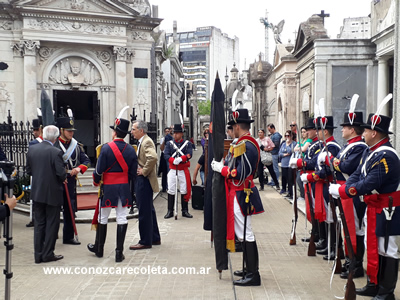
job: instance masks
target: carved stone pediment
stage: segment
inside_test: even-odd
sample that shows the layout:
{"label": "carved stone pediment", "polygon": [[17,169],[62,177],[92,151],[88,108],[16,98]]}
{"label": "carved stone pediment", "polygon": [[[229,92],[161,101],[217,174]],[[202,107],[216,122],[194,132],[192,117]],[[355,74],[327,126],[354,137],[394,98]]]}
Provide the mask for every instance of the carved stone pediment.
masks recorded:
{"label": "carved stone pediment", "polygon": [[33,7],[48,8],[49,11],[57,9],[66,10],[72,10],[88,12],[119,14],[139,15],[138,11],[118,1],[94,0],[30,0],[32,1],[20,0],[22,1],[17,1],[16,6],[22,5],[25,7],[31,6]]}
{"label": "carved stone pediment", "polygon": [[59,61],[55,64],[51,70],[49,77],[49,81],[55,84],[59,84],[70,85],[75,89],[81,86],[87,86],[96,84],[97,82],[101,82],[101,76],[99,70],[89,61],[80,57],[68,57]]}
{"label": "carved stone pediment", "polygon": [[125,36],[125,28],[122,26],[106,24],[97,24],[84,22],[74,21],[59,20],[49,19],[29,19],[26,23],[25,27],[31,29],[46,31],[68,32],[77,33],[102,35],[117,36]]}

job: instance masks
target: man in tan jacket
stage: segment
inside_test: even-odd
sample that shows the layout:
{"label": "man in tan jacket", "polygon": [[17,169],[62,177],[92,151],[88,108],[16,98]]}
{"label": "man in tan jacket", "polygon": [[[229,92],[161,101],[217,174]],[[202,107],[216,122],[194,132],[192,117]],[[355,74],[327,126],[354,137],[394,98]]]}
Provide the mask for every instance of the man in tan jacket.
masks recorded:
{"label": "man in tan jacket", "polygon": [[140,240],[137,245],[130,246],[130,250],[138,250],[152,248],[152,245],[160,245],[161,241],[157,221],[155,209],[153,203],[153,193],[159,191],[158,181],[156,173],[157,155],[154,143],[151,138],[147,135],[147,123],[140,120],[133,122],[131,134],[139,141],[137,152],[138,160],[137,176],[135,184],[136,198],[139,211],[139,226]]}

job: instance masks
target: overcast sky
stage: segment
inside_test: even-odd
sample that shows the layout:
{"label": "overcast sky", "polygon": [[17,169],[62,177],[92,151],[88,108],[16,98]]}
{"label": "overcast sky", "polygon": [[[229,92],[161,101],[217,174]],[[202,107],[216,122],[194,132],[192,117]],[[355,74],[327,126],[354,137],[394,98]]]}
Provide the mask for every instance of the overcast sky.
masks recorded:
{"label": "overcast sky", "polygon": [[[244,70],[246,61],[246,67],[255,60],[260,52],[265,52],[265,35],[264,26],[260,21],[260,17],[264,18],[267,9],[269,23],[277,24],[284,18],[285,23],[281,37],[282,43],[287,43],[289,39],[294,43],[295,37],[294,31],[298,31],[300,23],[305,21],[313,14],[318,14],[323,10],[331,16],[325,19],[325,25],[331,38],[335,38],[339,32],[344,18],[368,16],[370,14],[371,0],[279,0],[275,1],[267,0],[250,0],[246,1],[230,0],[160,0],[149,2],[153,5],[159,5],[159,18],[164,19],[161,24],[162,29],[172,32],[172,24],[175,19],[178,25],[178,32],[194,30],[196,27],[213,26],[220,28],[222,32],[226,33],[231,37],[238,36],[240,48],[240,63],[239,70]],[[275,44],[272,31],[269,32],[270,45],[269,50],[271,60],[274,50]]]}

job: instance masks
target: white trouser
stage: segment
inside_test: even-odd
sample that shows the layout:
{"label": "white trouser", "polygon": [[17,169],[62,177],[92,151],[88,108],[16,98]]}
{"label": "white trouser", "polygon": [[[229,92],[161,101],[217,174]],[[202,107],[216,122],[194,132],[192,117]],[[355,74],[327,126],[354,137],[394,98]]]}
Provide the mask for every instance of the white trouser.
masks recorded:
{"label": "white trouser", "polygon": [[[389,236],[388,239],[388,247],[386,253],[385,251],[384,244],[385,238],[383,237],[377,237],[378,239],[378,251],[379,255],[396,259],[399,259],[398,252],[398,247],[396,242],[398,237],[399,236]],[[365,231],[366,236],[367,234],[367,214],[368,206],[364,217]],[[366,250],[367,248],[367,241],[368,237],[364,239],[365,245]]]}
{"label": "white trouser", "polygon": [[[175,195],[176,183],[176,170],[170,169],[170,170],[167,177],[168,183],[168,194]],[[187,194],[186,178],[185,175],[184,170],[178,170],[179,192],[183,195]]]}
{"label": "white trouser", "polygon": [[[127,207],[122,207],[121,200],[118,200],[118,205],[119,206],[115,207],[116,213],[116,220],[118,225],[122,225],[128,223],[127,219],[128,209]],[[98,221],[99,223],[104,225],[108,223],[108,218],[111,212],[112,207],[106,207],[104,208],[100,208],[100,212],[98,217]]]}
{"label": "white trouser", "polygon": [[[235,195],[234,202],[234,218],[235,222],[234,223],[235,233],[239,241],[243,241],[244,227],[244,221],[245,219],[241,211],[239,204],[238,204],[236,196]],[[246,241],[249,242],[254,242],[255,240],[255,236],[254,236],[251,224],[251,216],[247,216],[246,229]]]}

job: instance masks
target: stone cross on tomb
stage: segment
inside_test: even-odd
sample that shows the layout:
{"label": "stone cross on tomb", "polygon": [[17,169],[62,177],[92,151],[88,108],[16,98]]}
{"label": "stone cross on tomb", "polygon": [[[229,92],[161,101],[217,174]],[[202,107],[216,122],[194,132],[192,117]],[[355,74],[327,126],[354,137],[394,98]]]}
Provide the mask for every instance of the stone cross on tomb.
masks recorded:
{"label": "stone cross on tomb", "polygon": [[330,17],[330,14],[329,13],[325,14],[324,9],[323,11],[322,9],[320,14],[316,14],[321,17],[323,21],[323,25],[324,25],[324,21],[325,17]]}

